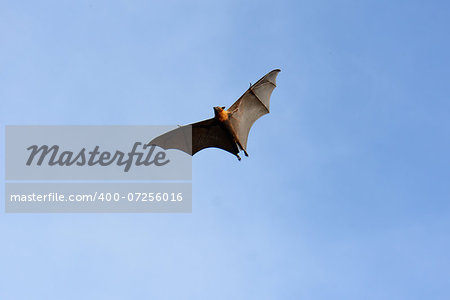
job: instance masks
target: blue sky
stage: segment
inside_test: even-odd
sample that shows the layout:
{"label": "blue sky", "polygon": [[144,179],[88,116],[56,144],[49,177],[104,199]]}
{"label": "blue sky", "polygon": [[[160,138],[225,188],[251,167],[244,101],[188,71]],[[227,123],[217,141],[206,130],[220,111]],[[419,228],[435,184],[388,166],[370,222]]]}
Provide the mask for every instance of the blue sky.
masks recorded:
{"label": "blue sky", "polygon": [[[248,145],[249,158],[239,162],[232,155],[218,150],[204,150],[193,158],[193,214],[0,214],[0,299],[421,299],[448,299],[450,282],[450,193],[449,86],[450,70],[448,30],[450,5],[444,1],[59,1],[1,1],[0,6],[0,124],[96,124],[143,125],[184,124],[212,117],[214,105],[231,105],[253,82],[274,68],[282,69],[272,99],[271,114],[259,120],[252,129]],[[4,158],[4,129],[0,149]]]}

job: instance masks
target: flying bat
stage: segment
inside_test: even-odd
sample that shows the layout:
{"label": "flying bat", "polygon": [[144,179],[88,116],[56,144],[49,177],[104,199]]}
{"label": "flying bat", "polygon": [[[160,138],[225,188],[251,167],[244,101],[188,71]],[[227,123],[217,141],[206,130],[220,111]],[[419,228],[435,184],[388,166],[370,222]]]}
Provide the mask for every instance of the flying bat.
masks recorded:
{"label": "flying bat", "polygon": [[277,69],[270,72],[264,76],[254,84],[250,86],[248,90],[226,111],[224,107],[214,106],[214,117],[203,121],[183,126],[161,135],[151,141],[146,145],[151,145],[158,146],[164,149],[178,149],[190,155],[193,155],[203,149],[213,147],[222,149],[235,155],[240,160],[239,152],[242,150],[247,157],[247,143],[249,132],[254,122],[262,116],[269,113],[270,96],[276,85],[276,77],[281,70]]}

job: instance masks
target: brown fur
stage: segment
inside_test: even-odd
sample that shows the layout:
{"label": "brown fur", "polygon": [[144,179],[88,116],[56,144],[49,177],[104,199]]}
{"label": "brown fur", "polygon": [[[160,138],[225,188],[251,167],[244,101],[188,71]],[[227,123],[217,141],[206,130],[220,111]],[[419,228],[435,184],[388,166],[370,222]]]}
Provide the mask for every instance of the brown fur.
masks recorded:
{"label": "brown fur", "polygon": [[218,117],[219,121],[223,122],[227,120],[228,120],[229,116],[229,112],[225,110],[221,109],[218,113]]}

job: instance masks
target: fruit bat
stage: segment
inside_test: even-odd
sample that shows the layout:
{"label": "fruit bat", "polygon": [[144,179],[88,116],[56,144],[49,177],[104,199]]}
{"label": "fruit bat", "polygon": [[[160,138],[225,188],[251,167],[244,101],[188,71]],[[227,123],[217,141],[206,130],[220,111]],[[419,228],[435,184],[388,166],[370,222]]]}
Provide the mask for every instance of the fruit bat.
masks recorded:
{"label": "fruit bat", "polygon": [[214,107],[214,117],[210,119],[180,127],[161,135],[151,141],[146,145],[151,145],[158,146],[164,149],[179,149],[191,155],[193,155],[203,149],[213,147],[219,148],[234,154],[241,161],[239,153],[241,149],[247,157],[247,143],[249,132],[254,122],[262,116],[269,113],[270,96],[276,85],[276,77],[281,70],[277,69],[270,72],[264,76],[254,84],[250,84],[249,89],[227,110],[223,107]]}

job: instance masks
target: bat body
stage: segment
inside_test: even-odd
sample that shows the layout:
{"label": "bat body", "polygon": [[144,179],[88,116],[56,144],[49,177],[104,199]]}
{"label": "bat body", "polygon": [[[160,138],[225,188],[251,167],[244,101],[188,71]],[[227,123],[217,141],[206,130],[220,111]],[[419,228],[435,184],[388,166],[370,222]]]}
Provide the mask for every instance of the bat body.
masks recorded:
{"label": "bat body", "polygon": [[249,131],[256,120],[269,112],[270,98],[272,92],[276,86],[276,78],[280,70],[277,69],[270,72],[260,79],[253,85],[227,110],[223,107],[214,107],[214,118],[180,127],[157,137],[147,144],[158,146],[164,149],[178,149],[192,155],[203,149],[213,147],[220,148],[233,154],[241,161],[239,153],[241,149],[247,157],[248,155],[246,150]]}

